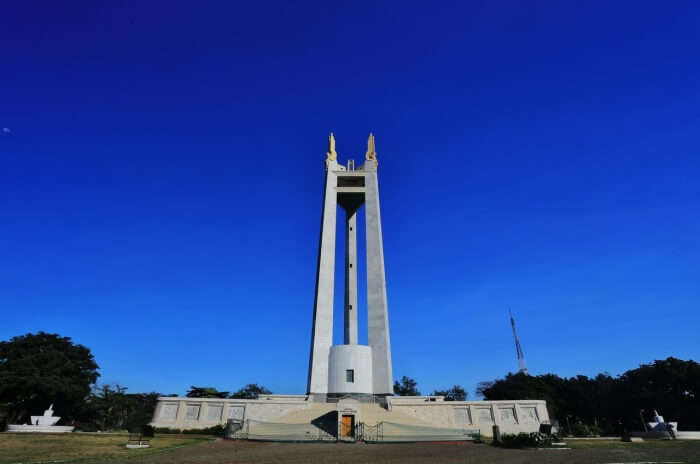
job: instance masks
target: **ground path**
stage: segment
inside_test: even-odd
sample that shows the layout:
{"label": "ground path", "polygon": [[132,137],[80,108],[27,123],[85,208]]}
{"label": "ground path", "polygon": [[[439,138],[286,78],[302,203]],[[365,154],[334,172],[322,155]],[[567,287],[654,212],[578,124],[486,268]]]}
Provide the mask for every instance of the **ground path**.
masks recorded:
{"label": "ground path", "polygon": [[331,464],[340,463],[424,463],[428,464],[449,463],[493,463],[514,464],[535,463],[619,463],[664,462],[700,463],[700,442],[656,442],[634,443],[608,442],[584,442],[572,444],[573,450],[515,450],[501,449],[485,444],[430,444],[426,443],[390,444],[282,443],[234,441],[219,440],[197,444],[140,458],[133,456],[129,458],[110,462],[129,464],[227,464],[250,463],[298,464],[307,463]]}
{"label": "ground path", "polygon": [[143,450],[127,450],[124,446],[128,437],[124,434],[22,434],[0,433],[0,464],[94,464],[98,463],[119,464],[235,464],[250,463],[291,464],[380,463],[399,464],[424,463],[428,464],[459,463],[519,464],[530,463],[557,464],[668,463],[700,464],[700,441],[654,441],[639,443],[623,443],[619,441],[568,440],[571,450],[518,450],[502,449],[486,444],[460,443],[435,444],[423,443],[392,444],[285,443],[214,440],[209,437],[181,435],[158,435],[152,442],[153,448]]}

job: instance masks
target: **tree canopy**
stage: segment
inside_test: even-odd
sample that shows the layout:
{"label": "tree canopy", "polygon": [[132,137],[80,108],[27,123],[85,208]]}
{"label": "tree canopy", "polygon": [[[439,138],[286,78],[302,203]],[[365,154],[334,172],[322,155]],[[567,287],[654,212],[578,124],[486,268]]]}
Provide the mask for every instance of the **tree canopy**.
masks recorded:
{"label": "tree canopy", "polygon": [[437,396],[444,396],[444,401],[466,401],[468,394],[461,385],[455,385],[449,389],[445,390],[436,390],[431,394]]}
{"label": "tree canopy", "polygon": [[200,387],[192,386],[185,396],[195,398],[229,398],[252,399],[256,399],[261,395],[267,395],[273,393],[265,387],[257,384],[247,384],[246,386],[230,394],[228,391],[220,391],[213,387]]}
{"label": "tree canopy", "polygon": [[246,386],[231,394],[229,398],[252,399],[257,399],[261,395],[265,395],[272,394],[272,392],[263,386],[256,384],[247,384]]}
{"label": "tree canopy", "polygon": [[569,378],[562,378],[552,374],[533,376],[520,373],[512,374],[493,382],[481,382],[477,390],[488,400],[525,399],[546,399],[550,416],[563,424],[574,421],[601,427],[605,431],[611,432],[620,424],[631,430],[642,428],[638,414],[643,410],[647,420],[651,420],[653,410],[657,410],[668,420],[678,421],[683,430],[700,428],[700,364],[691,360],[685,361],[670,357],[665,360],[658,360],[627,371],[616,378],[602,372],[593,378],[581,375]]}
{"label": "tree canopy", "polygon": [[13,337],[10,341],[0,341],[0,402],[8,423],[15,423],[26,420],[31,415],[41,414],[52,403],[57,415],[66,420],[72,419],[90,392],[99,375],[98,366],[88,348],[72,342],[70,338],[48,333],[40,332]]}
{"label": "tree canopy", "polygon": [[152,420],[158,396],[163,396],[156,392],[127,394],[127,388],[117,385],[102,385],[95,388],[86,401],[80,413],[78,427],[83,431],[98,431],[121,430],[139,431]]}
{"label": "tree canopy", "polygon": [[403,376],[400,382],[396,380],[393,387],[395,395],[402,396],[419,396],[420,392],[417,388],[417,382],[413,379]]}
{"label": "tree canopy", "polygon": [[186,392],[186,397],[195,398],[229,398],[229,391],[220,391],[213,387],[201,387],[191,386],[187,393]]}

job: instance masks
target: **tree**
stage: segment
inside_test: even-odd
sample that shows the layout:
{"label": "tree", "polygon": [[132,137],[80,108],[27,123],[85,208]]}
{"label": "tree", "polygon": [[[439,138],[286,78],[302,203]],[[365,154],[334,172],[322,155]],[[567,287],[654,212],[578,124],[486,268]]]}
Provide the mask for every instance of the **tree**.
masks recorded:
{"label": "tree", "polygon": [[435,390],[431,395],[438,396],[444,396],[444,401],[466,401],[468,395],[466,391],[459,385],[455,385],[447,390]]}
{"label": "tree", "polygon": [[152,420],[158,396],[163,396],[156,392],[131,394],[126,393],[127,388],[116,385],[103,385],[94,389],[85,403],[79,419],[78,428],[83,431],[107,431],[112,430],[121,431],[126,429],[130,431],[138,431]]}
{"label": "tree", "polygon": [[489,389],[493,386],[495,382],[493,381],[479,381],[477,385],[476,390],[476,395],[481,398],[485,397],[484,392]]}
{"label": "tree", "polygon": [[72,342],[70,338],[48,333],[41,332],[14,337],[9,341],[0,342],[0,400],[9,424],[27,420],[30,414],[40,414],[52,403],[57,415],[67,421],[74,418],[77,411],[89,394],[99,375],[98,366],[88,348]]}
{"label": "tree", "polygon": [[395,381],[393,389],[394,389],[394,394],[400,396],[420,396],[421,393],[416,389],[417,382],[413,379],[403,376],[400,381]]}
{"label": "tree", "polygon": [[201,387],[191,386],[189,391],[186,393],[186,397],[195,398],[229,398],[229,391],[219,391],[213,387]]}
{"label": "tree", "polygon": [[647,419],[651,419],[652,412],[656,410],[668,420],[678,421],[685,430],[700,428],[700,365],[692,360],[686,361],[671,357],[664,360],[657,360],[653,363],[641,365],[639,368],[627,371],[617,378],[612,388],[611,401],[612,410],[618,415],[626,418],[628,422],[634,421],[642,408],[647,412]]}
{"label": "tree", "polygon": [[230,398],[249,399],[257,399],[261,395],[268,395],[273,393],[263,386],[256,384],[247,384],[246,386],[231,394]]}
{"label": "tree", "polygon": [[640,430],[639,410],[645,410],[646,420],[652,420],[652,411],[657,410],[668,420],[678,421],[685,428],[692,429],[700,427],[700,364],[691,360],[685,361],[670,357],[664,360],[658,360],[627,371],[618,377],[603,373],[591,378],[581,375],[569,378],[562,378],[553,374],[534,376],[514,373],[493,382],[481,382],[476,390],[489,400],[538,399],[546,400],[551,419],[558,419],[561,424],[588,424],[609,433],[619,433],[619,428],[624,427],[630,430]]}

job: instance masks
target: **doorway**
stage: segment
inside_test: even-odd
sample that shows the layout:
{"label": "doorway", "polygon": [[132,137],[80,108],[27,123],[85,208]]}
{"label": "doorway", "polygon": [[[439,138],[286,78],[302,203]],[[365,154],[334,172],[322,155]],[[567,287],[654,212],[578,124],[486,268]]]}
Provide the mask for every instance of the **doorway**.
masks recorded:
{"label": "doorway", "polygon": [[355,419],[354,415],[349,415],[343,414],[341,420],[341,438],[354,438],[354,433]]}

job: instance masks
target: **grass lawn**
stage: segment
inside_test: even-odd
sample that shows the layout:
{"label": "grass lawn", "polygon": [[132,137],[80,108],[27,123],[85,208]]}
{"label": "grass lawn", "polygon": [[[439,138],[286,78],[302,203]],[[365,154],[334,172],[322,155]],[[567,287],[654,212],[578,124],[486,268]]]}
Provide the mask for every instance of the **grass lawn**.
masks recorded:
{"label": "grass lawn", "polygon": [[124,448],[127,436],[90,434],[40,435],[0,434],[0,464],[70,462],[125,464],[166,464],[309,463],[329,464],[342,463],[383,463],[387,464],[422,463],[430,464],[453,463],[481,463],[524,464],[529,463],[562,464],[668,462],[691,464],[700,464],[700,441],[653,441],[638,443],[624,443],[617,441],[568,441],[568,450],[506,449],[483,444],[462,443],[458,444],[409,443],[400,444],[285,443],[214,440],[200,437],[159,435],[153,440],[153,448],[146,450],[128,450]]}
{"label": "grass lawn", "polygon": [[131,450],[124,448],[128,438],[128,434],[87,434],[79,433],[57,434],[13,433],[0,433],[0,464],[63,462],[64,463],[78,461],[89,463],[101,462],[113,458],[150,455],[168,450],[175,450],[181,447],[212,440],[209,438],[175,435],[160,435],[151,442],[152,447],[147,449]]}

